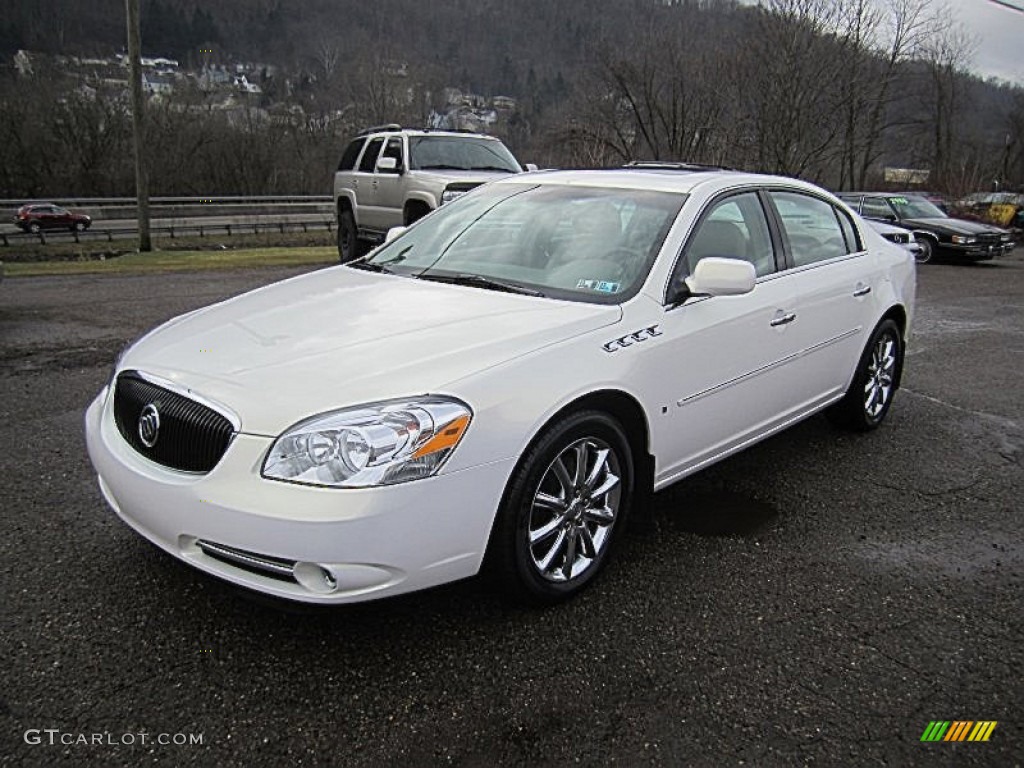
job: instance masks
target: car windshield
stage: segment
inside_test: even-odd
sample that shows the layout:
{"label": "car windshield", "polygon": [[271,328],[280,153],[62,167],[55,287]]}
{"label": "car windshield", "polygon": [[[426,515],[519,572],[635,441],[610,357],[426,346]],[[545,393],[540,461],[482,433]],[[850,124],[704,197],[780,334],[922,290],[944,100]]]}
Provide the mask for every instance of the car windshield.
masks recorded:
{"label": "car windshield", "polygon": [[686,196],[678,193],[555,185],[514,184],[491,185],[477,190],[429,215],[389,244],[375,251],[358,267],[379,269],[426,279],[458,281],[486,288],[505,289],[591,303],[619,303],[638,292]]}
{"label": "car windshield", "polygon": [[496,140],[470,137],[423,136],[409,138],[410,154],[410,168],[415,169],[493,170],[514,173],[522,172],[522,168],[508,149],[500,142]]}
{"label": "car windshield", "polygon": [[888,197],[889,201],[896,210],[901,219],[946,218],[947,214],[939,208],[930,202],[921,198],[897,197]]}

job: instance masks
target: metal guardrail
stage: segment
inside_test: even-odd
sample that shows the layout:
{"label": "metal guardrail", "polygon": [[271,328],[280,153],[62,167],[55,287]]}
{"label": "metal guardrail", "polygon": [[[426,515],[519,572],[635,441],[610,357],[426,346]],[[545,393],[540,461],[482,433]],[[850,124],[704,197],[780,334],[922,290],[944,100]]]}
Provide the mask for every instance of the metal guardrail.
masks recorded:
{"label": "metal guardrail", "polygon": [[[295,222],[291,221],[240,223],[220,223],[177,225],[151,227],[151,235],[156,236],[163,234],[171,239],[197,234],[201,237],[223,233],[229,236],[277,231],[281,234],[316,231],[322,228],[329,232],[333,232],[334,221],[327,219],[322,221]],[[138,237],[138,228],[120,228],[118,229],[90,229],[82,232],[58,230],[41,230],[37,233],[0,233],[0,243],[4,247],[28,241],[38,241],[42,246],[54,242],[92,242],[105,240],[110,242]]]}
{"label": "metal guardrail", "polygon": [[[183,196],[149,197],[150,205],[176,204],[195,205],[209,204],[239,204],[250,203],[260,205],[276,203],[284,204],[295,203],[320,203],[329,204],[333,201],[331,195],[287,196],[223,196],[187,197]],[[55,197],[35,199],[0,199],[0,208],[18,208],[24,205],[52,203],[73,207],[135,206],[137,202],[136,197],[114,198],[76,198],[56,196]]]}

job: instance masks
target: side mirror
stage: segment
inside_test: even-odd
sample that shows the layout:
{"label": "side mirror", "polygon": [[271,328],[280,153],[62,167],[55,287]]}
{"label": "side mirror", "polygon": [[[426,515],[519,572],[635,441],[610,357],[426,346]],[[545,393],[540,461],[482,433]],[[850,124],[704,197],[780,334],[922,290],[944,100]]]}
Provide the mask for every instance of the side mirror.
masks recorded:
{"label": "side mirror", "polygon": [[721,296],[742,295],[750,292],[754,289],[756,281],[756,272],[754,266],[748,261],[732,258],[708,257],[700,260],[689,277],[684,280],[685,288],[690,295]]}
{"label": "side mirror", "polygon": [[376,167],[377,171],[388,173],[400,173],[397,159],[393,157],[382,157],[377,160]]}
{"label": "side mirror", "polygon": [[533,163],[525,163],[524,166],[526,171],[530,172],[539,170],[538,164]]}
{"label": "side mirror", "polygon": [[397,226],[389,229],[385,235],[384,244],[388,244],[406,231],[407,227],[403,226]]}

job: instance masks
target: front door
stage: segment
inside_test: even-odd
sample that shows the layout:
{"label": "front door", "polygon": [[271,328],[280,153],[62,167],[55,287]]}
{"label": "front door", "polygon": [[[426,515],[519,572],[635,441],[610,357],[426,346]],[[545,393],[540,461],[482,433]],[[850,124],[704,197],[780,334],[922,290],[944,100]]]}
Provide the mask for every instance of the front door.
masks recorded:
{"label": "front door", "polygon": [[708,208],[686,244],[675,278],[690,273],[700,259],[712,256],[743,259],[754,264],[758,277],[754,290],[746,295],[694,298],[664,312],[658,335],[645,344],[639,359],[647,402],[655,403],[662,413],[652,420],[653,454],[659,457],[655,482],[660,485],[693,471],[785,422],[794,409],[794,400],[787,388],[788,367],[798,346],[791,333],[794,296],[791,281],[776,268],[782,257],[770,232],[761,199],[756,191],[746,191],[720,199]]}

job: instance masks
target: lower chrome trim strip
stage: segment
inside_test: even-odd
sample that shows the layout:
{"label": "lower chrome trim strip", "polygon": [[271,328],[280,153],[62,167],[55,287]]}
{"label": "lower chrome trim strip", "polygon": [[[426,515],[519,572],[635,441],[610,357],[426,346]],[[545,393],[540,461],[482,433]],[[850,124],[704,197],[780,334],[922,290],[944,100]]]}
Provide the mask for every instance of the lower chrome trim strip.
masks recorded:
{"label": "lower chrome trim strip", "polygon": [[678,400],[676,406],[682,407],[712,394],[753,378],[766,372],[846,339],[861,332],[861,328],[857,327],[825,341],[819,343],[793,354],[741,375],[735,378]]}

